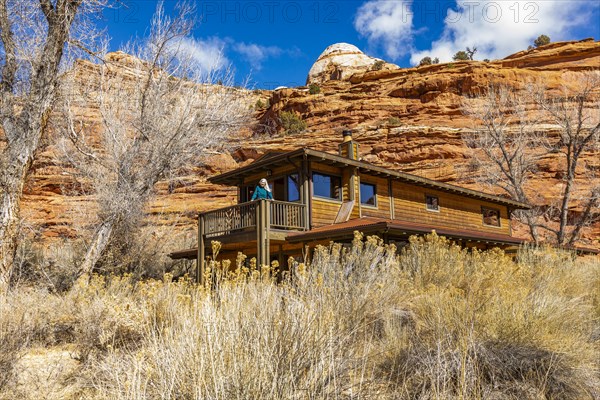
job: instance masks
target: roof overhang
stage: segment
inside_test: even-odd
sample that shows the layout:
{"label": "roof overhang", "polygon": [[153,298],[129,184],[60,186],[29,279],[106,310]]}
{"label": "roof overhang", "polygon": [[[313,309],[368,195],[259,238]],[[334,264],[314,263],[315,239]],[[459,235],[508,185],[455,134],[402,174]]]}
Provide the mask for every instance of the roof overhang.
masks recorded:
{"label": "roof overhang", "polygon": [[190,248],[192,249],[187,249],[173,252],[168,254],[169,257],[174,260],[185,259],[196,259],[198,255],[198,248]]}
{"label": "roof overhang", "polygon": [[520,245],[524,243],[524,240],[507,235],[469,230],[452,229],[396,220],[387,220],[378,218],[366,217],[342,223],[334,224],[314,229],[310,231],[290,234],[286,239],[289,243],[295,243],[316,241],[323,240],[330,240],[334,241],[352,238],[354,231],[359,231],[365,234],[386,234],[389,236],[408,237],[414,235],[428,234],[434,231],[438,234],[452,239],[496,245]]}

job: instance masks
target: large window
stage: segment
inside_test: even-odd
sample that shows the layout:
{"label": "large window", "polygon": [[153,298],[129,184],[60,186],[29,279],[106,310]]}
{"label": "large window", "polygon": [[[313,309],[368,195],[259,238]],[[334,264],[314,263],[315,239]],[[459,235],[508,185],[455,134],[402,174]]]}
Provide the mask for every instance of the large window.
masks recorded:
{"label": "large window", "polygon": [[430,211],[439,211],[439,199],[437,196],[427,195],[426,196],[426,209]]}
{"label": "large window", "polygon": [[362,205],[373,206],[377,206],[376,197],[376,185],[367,183],[360,182],[360,200]]}
{"label": "large window", "polygon": [[500,212],[499,210],[490,208],[483,207],[481,208],[482,212],[483,222],[484,225],[495,226],[500,227]]}
{"label": "large window", "polygon": [[287,201],[291,202],[300,201],[300,191],[299,174],[292,174],[287,176]]}
{"label": "large window", "polygon": [[328,175],[320,173],[315,172],[312,174],[313,182],[313,190],[314,196],[338,200],[341,200],[341,179],[340,177]]}

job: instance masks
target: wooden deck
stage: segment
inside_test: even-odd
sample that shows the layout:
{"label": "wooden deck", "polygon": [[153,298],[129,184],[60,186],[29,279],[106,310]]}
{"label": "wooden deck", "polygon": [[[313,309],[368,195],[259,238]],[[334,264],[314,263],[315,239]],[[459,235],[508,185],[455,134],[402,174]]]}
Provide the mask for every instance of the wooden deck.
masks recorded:
{"label": "wooden deck", "polygon": [[243,203],[228,207],[203,213],[201,213],[199,217],[204,219],[204,237],[208,239],[228,235],[245,231],[252,231],[259,225],[273,229],[286,230],[305,230],[309,227],[305,219],[305,205],[298,203],[269,200],[265,200],[265,208],[261,208],[262,201],[255,201]]}
{"label": "wooden deck", "polygon": [[202,284],[205,267],[205,249],[207,244],[214,239],[223,242],[245,242],[256,241],[257,251],[257,265],[269,264],[269,252],[270,240],[275,239],[284,240],[287,232],[302,231],[308,230],[309,224],[305,204],[294,202],[288,202],[272,200],[257,200],[199,214],[198,235],[198,267],[197,276]]}

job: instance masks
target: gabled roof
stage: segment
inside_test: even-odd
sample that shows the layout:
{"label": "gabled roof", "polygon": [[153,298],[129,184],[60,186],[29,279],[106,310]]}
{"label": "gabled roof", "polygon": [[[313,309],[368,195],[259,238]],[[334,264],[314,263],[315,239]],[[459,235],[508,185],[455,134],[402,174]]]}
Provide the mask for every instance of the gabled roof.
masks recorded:
{"label": "gabled roof", "polygon": [[411,174],[377,166],[366,162],[351,159],[337,155],[306,148],[301,148],[292,151],[259,159],[249,165],[209,178],[210,183],[238,186],[243,178],[275,167],[293,163],[304,157],[313,161],[322,161],[338,167],[345,167],[350,166],[355,167],[364,172],[385,177],[390,177],[399,181],[425,187],[487,201],[518,209],[529,209],[530,205],[502,197],[441,182]]}

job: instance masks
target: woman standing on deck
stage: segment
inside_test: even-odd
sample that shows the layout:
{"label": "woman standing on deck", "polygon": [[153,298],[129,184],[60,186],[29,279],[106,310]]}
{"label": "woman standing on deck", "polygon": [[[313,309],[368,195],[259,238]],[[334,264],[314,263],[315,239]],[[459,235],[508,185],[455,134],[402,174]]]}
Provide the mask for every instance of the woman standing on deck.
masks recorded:
{"label": "woman standing on deck", "polygon": [[254,191],[251,201],[263,199],[268,199],[272,200],[273,198],[271,191],[271,190],[266,179],[262,178],[259,182]]}

